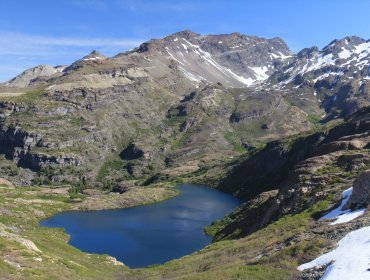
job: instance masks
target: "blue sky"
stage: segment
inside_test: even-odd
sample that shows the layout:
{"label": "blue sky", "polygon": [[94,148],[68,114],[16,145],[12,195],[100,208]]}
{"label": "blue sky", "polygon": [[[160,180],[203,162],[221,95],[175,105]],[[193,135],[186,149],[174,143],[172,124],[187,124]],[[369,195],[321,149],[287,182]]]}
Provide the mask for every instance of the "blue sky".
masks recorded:
{"label": "blue sky", "polygon": [[303,48],[315,45],[322,47],[334,39],[352,35],[357,35],[366,39],[370,38],[369,18],[370,1],[366,0],[229,0],[186,0],[83,0],[14,0],[0,2],[0,81],[5,81],[27,68],[40,64],[69,64],[94,49],[98,50],[109,56],[130,49],[151,38],[159,38],[181,30],[188,29],[198,33],[211,34],[238,32],[267,38],[280,37],[285,40],[293,51],[298,51]]}

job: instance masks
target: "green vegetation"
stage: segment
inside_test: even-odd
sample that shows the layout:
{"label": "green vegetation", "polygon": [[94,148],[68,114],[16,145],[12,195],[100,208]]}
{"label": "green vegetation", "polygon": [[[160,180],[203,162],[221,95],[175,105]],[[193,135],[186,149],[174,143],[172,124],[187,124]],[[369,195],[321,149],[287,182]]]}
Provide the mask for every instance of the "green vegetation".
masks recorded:
{"label": "green vegetation", "polygon": [[338,166],[332,165],[327,165],[329,166],[325,166],[319,169],[315,172],[315,175],[321,175],[328,174],[333,175],[339,172],[341,172],[341,170]]}
{"label": "green vegetation", "polygon": [[122,160],[111,160],[107,161],[103,164],[98,173],[97,178],[98,181],[103,182],[106,177],[113,171],[118,171],[123,169],[123,164],[124,164]]}
{"label": "green vegetation", "polygon": [[203,229],[204,233],[208,235],[209,236],[215,236],[217,232],[223,228],[227,225],[232,222],[232,219],[228,216],[226,216],[226,217],[220,220],[219,220],[212,222],[212,224],[208,226]]}
{"label": "green vegetation", "polygon": [[7,99],[21,103],[34,103],[39,99],[41,98],[44,92],[45,86],[43,86],[30,90],[26,91],[25,94],[19,96],[13,97],[9,97],[3,99]]}
{"label": "green vegetation", "polygon": [[236,136],[235,134],[230,132],[225,132],[224,135],[225,139],[231,144],[233,145],[233,148],[235,152],[241,153],[246,152],[245,148],[243,148],[240,141]]}
{"label": "green vegetation", "polygon": [[81,116],[77,117],[73,117],[70,122],[71,122],[72,125],[79,127],[81,127],[87,124],[87,123],[86,119]]}

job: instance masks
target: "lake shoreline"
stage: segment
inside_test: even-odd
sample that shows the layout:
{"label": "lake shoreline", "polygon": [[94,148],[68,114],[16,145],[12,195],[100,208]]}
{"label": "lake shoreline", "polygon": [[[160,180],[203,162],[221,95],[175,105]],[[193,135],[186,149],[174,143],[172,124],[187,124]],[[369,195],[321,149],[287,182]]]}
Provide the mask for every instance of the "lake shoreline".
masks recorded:
{"label": "lake shoreline", "polygon": [[[116,279],[117,274],[124,279],[137,273],[141,274],[151,270],[155,279],[160,279],[154,275],[153,267],[166,268],[166,264],[139,268],[130,268],[125,264],[106,254],[92,254],[84,252],[69,244],[70,236],[61,228],[46,228],[39,225],[40,221],[63,212],[88,211],[116,209],[120,209],[142,205],[148,205],[175,197],[179,194],[175,187],[178,183],[167,182],[145,187],[139,187],[122,194],[110,194],[102,192],[91,196],[86,195],[80,200],[71,197],[67,188],[25,187],[15,187],[11,185],[1,184],[0,189],[0,233],[6,231],[6,236],[0,234],[0,242],[4,255],[0,259],[0,277],[17,274],[22,276],[13,279],[28,279],[27,275],[31,274],[48,276],[49,278],[58,279],[62,270],[64,275],[71,275],[70,279]],[[212,243],[200,250],[169,262],[176,263],[192,256],[196,256],[214,243]],[[108,200],[100,203],[95,203],[94,197]],[[117,203],[118,198],[126,198],[126,203]],[[28,249],[30,243],[36,250]],[[24,256],[20,260],[18,256]],[[18,209],[15,213],[13,209]]]}
{"label": "lake shoreline", "polygon": [[122,194],[116,193],[103,193],[92,195],[88,195],[86,200],[80,202],[76,207],[72,208],[72,211],[93,211],[108,210],[121,209],[156,203],[165,200],[178,196],[180,191],[176,190],[176,186],[154,186],[152,187],[137,187]]}
{"label": "lake shoreline", "polygon": [[[118,208],[109,207],[99,211],[89,211],[84,207],[78,207],[81,211],[64,211],[41,221],[40,226],[51,228],[62,228],[70,237],[69,244],[85,252],[93,254],[108,254],[132,268],[143,268],[149,265],[159,264],[188,255],[203,248],[211,243],[212,239],[204,233],[204,228],[214,221],[222,218],[240,205],[240,201],[229,195],[204,185],[180,184],[170,188],[171,191],[176,190],[176,196],[171,196],[172,199],[156,199],[155,203],[142,203],[138,206],[135,200],[130,200],[132,207]],[[98,206],[94,210],[102,207]]]}

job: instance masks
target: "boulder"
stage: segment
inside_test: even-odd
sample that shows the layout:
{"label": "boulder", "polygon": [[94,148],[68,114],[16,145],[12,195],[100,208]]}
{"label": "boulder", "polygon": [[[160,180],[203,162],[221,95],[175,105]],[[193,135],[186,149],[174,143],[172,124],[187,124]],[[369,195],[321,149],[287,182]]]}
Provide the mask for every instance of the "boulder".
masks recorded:
{"label": "boulder", "polygon": [[139,159],[144,157],[144,151],[138,147],[135,143],[131,143],[121,152],[120,157],[124,160],[132,160]]}
{"label": "boulder", "polygon": [[118,183],[113,187],[112,192],[115,192],[121,194],[127,192],[131,187],[131,185],[124,182],[120,182]]}
{"label": "boulder", "polygon": [[346,208],[356,208],[365,206],[369,204],[370,204],[370,170],[368,170],[363,173],[357,178],[356,179],[353,184],[353,191],[351,196],[349,200],[346,205]]}

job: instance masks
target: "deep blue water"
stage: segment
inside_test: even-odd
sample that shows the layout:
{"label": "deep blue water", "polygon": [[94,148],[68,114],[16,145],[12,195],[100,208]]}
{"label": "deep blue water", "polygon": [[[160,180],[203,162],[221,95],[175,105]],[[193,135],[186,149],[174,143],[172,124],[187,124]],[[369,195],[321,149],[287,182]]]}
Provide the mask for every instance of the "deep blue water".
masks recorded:
{"label": "deep blue water", "polygon": [[69,243],[83,251],[91,253],[109,254],[130,267],[143,267],[149,265],[162,263],[186,255],[203,248],[211,242],[211,238],[203,233],[202,229],[213,221],[221,218],[240,205],[240,201],[231,196],[205,186],[185,184],[176,186],[181,191],[178,196],[158,203],[122,209],[91,211],[81,211],[63,212],[40,222],[40,226],[53,227],[62,227],[70,236]]}

